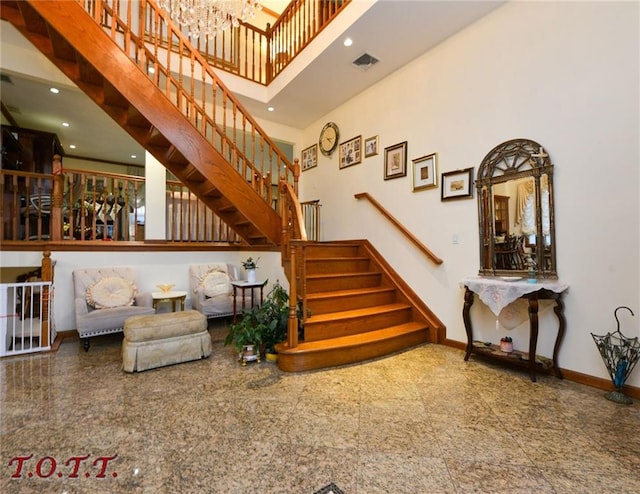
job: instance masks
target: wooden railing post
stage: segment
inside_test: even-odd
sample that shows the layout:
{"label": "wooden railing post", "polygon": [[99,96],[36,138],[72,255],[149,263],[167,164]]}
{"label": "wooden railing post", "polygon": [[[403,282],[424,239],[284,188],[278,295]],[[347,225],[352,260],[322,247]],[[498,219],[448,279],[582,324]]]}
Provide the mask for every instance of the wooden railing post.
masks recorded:
{"label": "wooden railing post", "polygon": [[271,53],[272,49],[272,28],[270,23],[267,23],[266,28],[266,86],[272,81],[274,72],[273,67],[273,58]]}
{"label": "wooden railing post", "polygon": [[[297,312],[298,298],[301,298],[303,311],[302,320],[306,320],[306,295],[304,257],[304,244],[307,240],[306,228],[304,224],[301,206],[292,186],[286,182],[286,177],[281,177],[279,185],[282,225],[282,236],[281,240],[282,252],[282,263],[286,270],[286,262],[289,261],[288,277],[290,282],[289,299],[288,332],[288,343],[290,349],[298,345],[298,317]],[[300,168],[297,160],[295,168]]]}
{"label": "wooden railing post", "polygon": [[[46,347],[50,344],[49,339],[50,301],[51,291],[48,284],[42,287],[42,305],[41,324],[40,347]],[[41,265],[41,278],[43,282],[53,282],[53,268],[51,258],[51,251],[45,250],[43,253],[43,257]]]}
{"label": "wooden railing post", "polygon": [[283,175],[280,180],[279,185],[279,211],[281,218],[281,253],[283,266],[288,259],[289,261],[289,251],[290,235],[289,220],[286,184],[286,179]]}
{"label": "wooden railing post", "polygon": [[63,208],[64,178],[62,164],[62,159],[60,155],[56,154],[53,159],[52,169],[53,173],[53,194],[50,215],[49,231],[51,240],[56,241],[62,240],[64,227],[62,208]]}
{"label": "wooden railing post", "polygon": [[294,160],[293,167],[293,179],[294,181],[293,185],[293,189],[296,195],[297,198],[298,194],[298,187],[299,179],[301,171],[300,167],[299,158],[295,158]]}
{"label": "wooden railing post", "polygon": [[295,247],[293,243],[290,243],[290,264],[291,274],[289,300],[288,332],[288,344],[289,348],[295,348],[298,344],[298,329],[297,306],[297,272]]}

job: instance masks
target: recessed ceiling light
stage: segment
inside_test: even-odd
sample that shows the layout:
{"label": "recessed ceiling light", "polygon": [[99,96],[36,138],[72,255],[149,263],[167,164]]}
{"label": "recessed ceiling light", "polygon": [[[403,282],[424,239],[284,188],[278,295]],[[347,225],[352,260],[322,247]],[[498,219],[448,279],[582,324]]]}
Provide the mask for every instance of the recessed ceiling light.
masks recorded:
{"label": "recessed ceiling light", "polygon": [[270,106],[266,109],[270,112],[276,111],[275,110],[275,108],[271,106]]}
{"label": "recessed ceiling light", "polygon": [[353,42],[354,41],[350,38],[346,38],[343,43],[345,47],[347,47],[352,46]]}
{"label": "recessed ceiling light", "polygon": [[76,149],[76,145],[74,144],[72,144],[68,147],[70,147],[70,149]]}
{"label": "recessed ceiling light", "polygon": [[155,68],[151,66],[148,69],[148,73],[150,74],[154,74],[155,72]]}
{"label": "recessed ceiling light", "polygon": [[50,92],[54,94],[58,94],[60,92],[59,89],[55,88],[56,87],[51,87],[50,90]]}
{"label": "recessed ceiling light", "polygon": [[70,124],[67,122],[62,122],[61,126],[62,125],[64,127],[70,127]]}
{"label": "recessed ceiling light", "polygon": [[133,154],[131,156],[132,159],[136,159],[137,157],[137,155]]}

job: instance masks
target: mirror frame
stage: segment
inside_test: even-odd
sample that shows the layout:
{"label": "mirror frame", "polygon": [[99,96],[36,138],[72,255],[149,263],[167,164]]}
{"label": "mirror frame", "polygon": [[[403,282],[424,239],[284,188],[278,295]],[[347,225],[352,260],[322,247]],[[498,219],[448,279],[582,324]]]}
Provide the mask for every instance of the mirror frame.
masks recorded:
{"label": "mirror frame", "polygon": [[[492,149],[481,162],[475,184],[478,201],[480,270],[479,276],[529,276],[533,274],[527,269],[517,270],[497,269],[495,263],[495,249],[494,196],[493,185],[528,177],[533,177],[535,190],[536,232],[543,232],[542,218],[541,176],[547,175],[549,198],[549,229],[550,243],[547,254],[548,258],[545,263],[545,249],[535,249],[535,254],[532,258],[535,264],[533,271],[536,278],[557,279],[556,260],[556,245],[553,192],[553,165],[543,147],[537,142],[527,139],[512,139],[501,144]],[[536,242],[537,244],[541,235],[537,234]]]}

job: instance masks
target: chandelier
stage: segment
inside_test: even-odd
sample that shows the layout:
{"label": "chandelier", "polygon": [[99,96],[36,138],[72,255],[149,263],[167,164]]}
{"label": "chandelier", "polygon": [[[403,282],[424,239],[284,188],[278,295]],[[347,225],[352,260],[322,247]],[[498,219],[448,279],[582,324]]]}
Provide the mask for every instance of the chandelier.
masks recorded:
{"label": "chandelier", "polygon": [[219,33],[232,27],[239,27],[240,20],[244,22],[255,16],[256,11],[262,8],[259,0],[159,0],[159,6],[168,13],[173,21],[183,27],[187,28],[190,37],[196,39],[202,36],[208,38],[214,37]]}

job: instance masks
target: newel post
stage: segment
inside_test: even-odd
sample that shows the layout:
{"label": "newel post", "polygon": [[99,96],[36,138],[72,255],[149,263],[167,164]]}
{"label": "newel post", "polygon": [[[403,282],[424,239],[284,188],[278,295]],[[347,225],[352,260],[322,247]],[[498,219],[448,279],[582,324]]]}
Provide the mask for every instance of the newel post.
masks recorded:
{"label": "newel post", "polygon": [[300,169],[299,157],[294,159],[293,168],[294,179],[293,188],[297,198],[298,196],[298,184],[301,170]]}
{"label": "newel post", "polygon": [[[50,319],[50,301],[52,290],[50,290],[49,285],[44,285],[42,288],[42,304],[40,346],[45,347],[50,345],[49,337],[50,333],[49,323]],[[53,268],[51,258],[51,251],[45,250],[43,253],[43,258],[41,264],[41,279],[45,282],[53,282]]]}
{"label": "newel post", "polygon": [[50,227],[50,238],[54,241],[59,241],[63,239],[63,230],[64,230],[62,209],[63,205],[64,183],[64,173],[62,165],[62,157],[58,154],[54,154],[52,165],[53,181],[53,195],[51,208]]}
{"label": "newel post", "polygon": [[273,64],[272,51],[272,31],[271,24],[267,22],[266,29],[266,80],[267,86],[273,79],[273,69],[272,62]]}
{"label": "newel post", "polygon": [[295,249],[293,242],[290,242],[290,279],[289,302],[288,327],[288,344],[289,348],[296,348],[298,344],[298,330],[297,307],[297,271]]}

